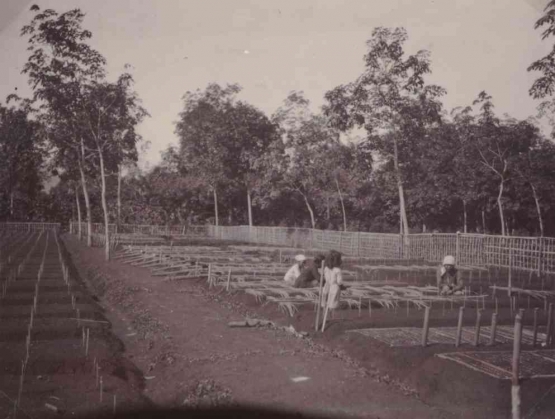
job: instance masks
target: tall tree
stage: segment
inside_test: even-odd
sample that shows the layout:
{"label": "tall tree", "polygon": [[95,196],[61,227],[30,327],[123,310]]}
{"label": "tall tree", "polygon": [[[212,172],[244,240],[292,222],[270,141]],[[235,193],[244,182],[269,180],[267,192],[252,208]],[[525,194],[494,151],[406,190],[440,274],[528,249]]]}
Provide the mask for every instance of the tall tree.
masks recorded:
{"label": "tall tree", "polygon": [[29,77],[29,83],[33,89],[33,98],[38,101],[43,112],[47,114],[50,122],[62,127],[66,135],[60,137],[52,135],[49,139],[58,152],[67,153],[69,148],[74,156],[73,164],[77,163],[86,207],[88,226],[87,244],[92,246],[92,217],[86,173],[88,158],[82,126],[81,116],[79,112],[82,108],[82,86],[104,79],[105,69],[106,59],[86,42],[93,36],[91,32],[82,28],[82,23],[85,15],[78,9],[60,14],[50,8],[41,12],[38,6],[34,5],[31,9],[35,14],[30,24],[22,27],[21,36],[28,36],[29,50],[31,54],[21,71]]}
{"label": "tall tree", "polygon": [[221,87],[216,84],[210,84],[205,90],[185,94],[184,99],[184,107],[176,127],[176,132],[180,139],[180,152],[183,164],[188,173],[200,179],[213,190],[216,225],[219,221],[217,191],[225,185],[227,190],[234,187],[246,189],[248,219],[249,225],[253,226],[252,204],[253,193],[261,191],[260,172],[265,168],[267,151],[272,145],[280,140],[276,126],[259,110],[247,103],[237,100],[237,95],[241,89],[237,84]]}
{"label": "tall tree", "polygon": [[273,121],[281,126],[287,157],[284,161],[283,172],[283,186],[288,190],[299,194],[302,198],[310,215],[312,228],[316,228],[318,213],[317,203],[319,198],[324,192],[325,177],[331,166],[328,166],[323,156],[333,145],[339,143],[339,132],[330,126],[325,116],[312,113],[309,107],[310,103],[301,92],[291,92],[283,104],[272,117]]}
{"label": "tall tree", "polygon": [[474,102],[475,105],[479,105],[481,111],[478,117],[475,144],[480,163],[497,178],[498,184],[497,206],[498,206],[502,236],[507,235],[507,222],[503,204],[505,189],[508,181],[515,173],[514,168],[519,154],[528,151],[535,141],[535,128],[525,121],[518,121],[510,119],[501,121],[494,115],[492,99],[486,92],[481,92]]}
{"label": "tall tree", "polygon": [[[552,96],[555,91],[555,43],[550,52],[544,57],[535,61],[528,67],[528,71],[537,71],[543,74],[535,80],[529,92],[532,97],[536,99],[541,99]],[[543,16],[535,22],[535,29],[547,27],[543,29],[542,36],[542,41],[550,37],[555,35],[555,0],[550,0],[544,10]]]}
{"label": "tall tree", "polygon": [[[406,236],[409,232],[409,227],[406,210],[401,154],[403,145],[410,141],[415,127],[437,122],[440,117],[441,104],[436,99],[445,93],[444,89],[434,85],[425,85],[424,76],[431,72],[429,52],[422,50],[405,58],[403,46],[408,38],[407,32],[402,28],[391,29],[379,27],[373,30],[371,39],[367,41],[368,52],[364,56],[365,68],[362,74],[353,82],[339,86],[325,94],[326,101],[325,112],[335,126],[344,131],[356,127],[364,128],[367,132],[369,140],[374,142],[379,152],[392,159],[396,175],[402,230]],[[384,136],[384,131],[389,134]]]}
{"label": "tall tree", "polygon": [[78,112],[85,127],[84,133],[89,139],[99,163],[99,172],[101,183],[101,199],[104,216],[105,234],[105,254],[106,260],[110,260],[110,246],[109,215],[107,201],[107,172],[116,173],[125,156],[129,159],[137,159],[136,143],[139,137],[135,129],[147,114],[146,110],[140,105],[140,101],[137,95],[132,89],[133,80],[131,74],[125,73],[119,77],[116,83],[96,82],[84,86],[81,103],[82,109]]}
{"label": "tall tree", "polygon": [[253,193],[261,191],[261,178],[260,173],[264,171],[268,162],[266,158],[268,150],[275,143],[281,141],[277,127],[261,111],[246,103],[239,101],[235,102],[229,101],[225,106],[221,121],[229,127],[224,132],[226,136],[220,138],[226,149],[226,163],[236,169],[234,175],[237,182],[246,189],[249,227],[253,225],[252,202]]}
{"label": "tall tree", "polygon": [[221,116],[226,106],[240,90],[239,85],[230,85],[223,88],[216,84],[210,84],[204,91],[188,92],[183,96],[184,108],[179,115],[179,119],[176,125],[176,133],[179,138],[179,152],[184,166],[188,172],[194,175],[208,188],[212,189],[214,201],[214,213],[215,225],[219,225],[218,196],[218,189],[232,178],[229,172],[231,168],[226,166],[226,149],[225,144],[221,139],[226,135],[224,126],[221,122]]}
{"label": "tall tree", "polygon": [[[544,236],[545,232],[543,211],[541,206],[546,206],[549,197],[553,196],[555,180],[555,145],[549,141],[537,138],[537,142],[527,151],[521,152],[515,164],[515,171],[521,178],[525,185],[529,187],[534,201],[540,235]],[[529,126],[530,134],[538,135],[538,130]]]}

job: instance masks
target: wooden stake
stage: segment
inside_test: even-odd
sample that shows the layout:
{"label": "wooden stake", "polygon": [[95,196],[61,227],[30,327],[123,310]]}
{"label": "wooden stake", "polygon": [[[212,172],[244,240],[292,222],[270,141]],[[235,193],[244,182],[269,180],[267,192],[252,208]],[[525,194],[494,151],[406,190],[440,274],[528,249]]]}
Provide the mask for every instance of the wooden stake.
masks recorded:
{"label": "wooden stake", "polygon": [[522,317],[520,312],[515,316],[514,337],[512,367],[512,389],[511,393],[512,407],[512,419],[520,419],[521,401],[520,395],[519,374],[519,362],[521,346],[522,322]]}
{"label": "wooden stake", "polygon": [[426,347],[427,345],[428,336],[429,328],[429,323],[430,307],[426,305],[425,309],[424,322],[422,334],[422,346]]}
{"label": "wooden stake", "polygon": [[100,403],[102,403],[103,399],[103,379],[101,375],[100,380]]}
{"label": "wooden stake", "polygon": [[481,315],[482,310],[477,310],[477,314],[475,330],[475,335],[474,346],[478,346],[479,345],[479,341],[481,325]]}
{"label": "wooden stake", "polygon": [[[319,331],[319,325],[320,315],[322,300],[322,294],[324,275],[324,262],[323,260],[321,264],[320,281],[319,288],[318,301],[316,317],[315,322],[315,331]],[[281,249],[280,251],[280,262],[281,260]]]}
{"label": "wooden stake", "polygon": [[495,344],[496,337],[497,319],[497,313],[493,313],[492,316],[491,322],[490,339],[489,345],[492,346]]}
{"label": "wooden stake", "polygon": [[89,344],[89,334],[90,330],[88,327],[86,330],[86,339],[85,354],[88,358]]}
{"label": "wooden stake", "polygon": [[230,287],[231,275],[231,267],[229,267],[227,282],[226,290],[229,292]]}
{"label": "wooden stake", "polygon": [[456,338],[455,345],[457,347],[459,347],[461,342],[462,328],[464,311],[464,307],[460,307],[459,310],[458,321]]}
{"label": "wooden stake", "polygon": [[[24,379],[25,365],[23,361],[22,360],[22,365],[20,379],[20,383],[18,393],[17,402],[17,407],[19,407],[21,402],[21,397],[23,386]],[[14,414],[15,416],[15,411]]]}
{"label": "wooden stake", "polygon": [[327,302],[326,301],[326,306],[325,308],[323,320],[322,327],[321,331],[324,332],[325,330],[326,322],[329,309]]}
{"label": "wooden stake", "polygon": [[538,313],[539,309],[534,307],[533,331],[533,347],[535,347],[537,343],[537,339],[538,323]]}
{"label": "wooden stake", "polygon": [[114,393],[113,400],[113,414],[115,417],[116,413],[116,396]]}
{"label": "wooden stake", "polygon": [[547,317],[546,339],[546,345],[549,346],[551,342],[552,331],[553,327],[552,325],[553,311],[553,303],[549,303]]}

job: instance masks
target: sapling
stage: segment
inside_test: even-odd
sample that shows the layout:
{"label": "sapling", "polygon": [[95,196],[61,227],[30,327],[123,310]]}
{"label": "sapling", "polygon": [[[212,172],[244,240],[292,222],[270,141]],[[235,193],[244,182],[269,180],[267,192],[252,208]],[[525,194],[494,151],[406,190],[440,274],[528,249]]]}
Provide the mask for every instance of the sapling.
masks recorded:
{"label": "sapling", "polygon": [[19,389],[18,393],[17,402],[16,402],[18,407],[20,406],[22,390],[23,388],[24,377],[25,367],[24,363],[22,360],[22,365],[20,378]]}
{"label": "sapling", "polygon": [[86,330],[86,345],[85,354],[88,358],[89,344],[89,333],[90,329],[88,327]]}

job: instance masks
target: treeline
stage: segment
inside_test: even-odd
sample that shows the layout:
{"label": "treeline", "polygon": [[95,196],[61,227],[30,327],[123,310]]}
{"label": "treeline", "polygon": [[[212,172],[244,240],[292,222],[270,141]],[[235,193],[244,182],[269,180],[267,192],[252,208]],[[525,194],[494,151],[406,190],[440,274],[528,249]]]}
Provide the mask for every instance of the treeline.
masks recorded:
{"label": "treeline", "polygon": [[[241,86],[214,84],[186,94],[174,129],[179,143],[165,150],[161,163],[145,173],[136,167],[140,140],[135,128],[148,115],[133,88],[132,75],[126,72],[113,81],[107,79],[105,58],[87,43],[93,34],[82,28],[83,12],[76,10],[61,14],[33,6],[34,18],[21,32],[28,38],[30,55],[24,69],[35,94],[29,101],[12,95],[8,104],[0,108],[0,148],[8,163],[2,168],[0,214],[3,219],[44,219],[63,222],[73,219],[116,223],[254,225],[278,225],[383,232],[460,231],[505,234],[555,235],[555,146],[551,138],[544,138],[535,119],[520,120],[496,114],[493,98],[483,91],[467,106],[447,111],[441,101],[446,89],[426,81],[431,71],[431,56],[426,50],[410,55],[403,50],[408,37],[404,29],[375,28],[368,42],[360,76],[325,93],[323,107],[316,113],[302,92],[292,92],[270,116],[240,98]],[[542,116],[553,117],[552,91],[555,85],[553,52],[528,68],[543,73],[529,91],[534,98],[547,100],[540,105]],[[551,4],[536,26],[549,25],[544,35],[549,37],[553,26],[548,17],[555,9]],[[54,173],[61,181],[46,194],[41,185]]]}

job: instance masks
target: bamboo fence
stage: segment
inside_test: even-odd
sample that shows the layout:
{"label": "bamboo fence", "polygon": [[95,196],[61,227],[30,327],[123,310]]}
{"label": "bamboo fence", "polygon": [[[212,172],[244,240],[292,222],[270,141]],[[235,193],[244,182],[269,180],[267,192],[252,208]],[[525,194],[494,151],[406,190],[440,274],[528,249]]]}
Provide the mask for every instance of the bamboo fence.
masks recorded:
{"label": "bamboo fence", "polygon": [[21,232],[33,232],[51,230],[60,231],[61,223],[53,223],[31,222],[28,223],[24,222],[0,222],[0,231]]}
{"label": "bamboo fence", "polygon": [[[335,249],[347,256],[383,260],[420,260],[436,263],[441,262],[444,256],[449,254],[455,256],[458,265],[481,267],[491,266],[535,272],[539,275],[546,273],[555,273],[555,238],[535,237],[500,236],[458,233],[454,234],[440,233],[403,235],[360,232],[349,232],[286,227],[232,226],[177,226],[121,225],[109,224],[110,231],[114,233],[200,237],[260,244],[284,246],[314,251]],[[92,225],[94,234],[104,234],[104,224],[96,223]],[[77,223],[71,222],[70,227],[72,232],[77,232]],[[87,224],[82,222],[82,231],[87,232]]]}

